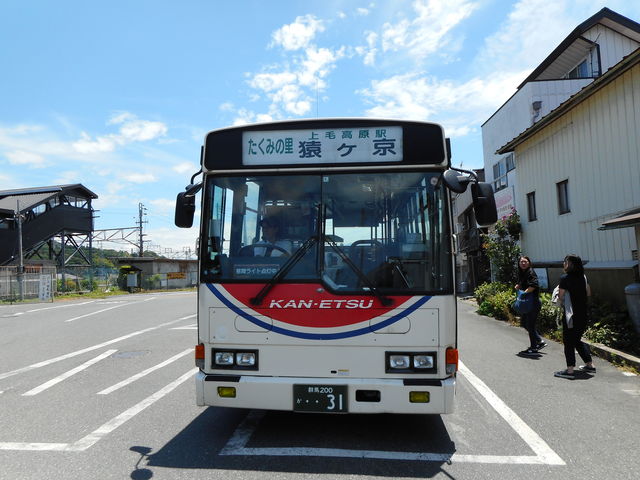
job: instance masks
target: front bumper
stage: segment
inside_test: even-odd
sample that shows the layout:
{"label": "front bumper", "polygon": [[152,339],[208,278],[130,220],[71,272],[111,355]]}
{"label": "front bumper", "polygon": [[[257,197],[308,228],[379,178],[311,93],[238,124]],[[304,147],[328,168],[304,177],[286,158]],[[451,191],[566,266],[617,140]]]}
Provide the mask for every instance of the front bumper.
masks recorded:
{"label": "front bumper", "polygon": [[[452,413],[456,386],[455,376],[441,380],[399,379],[312,378],[243,376],[225,375],[208,375],[201,371],[196,374],[196,404],[202,406],[213,406],[237,408],[293,411],[293,384],[312,385],[346,385],[348,389],[348,413],[376,413],[437,414]],[[357,390],[374,391],[380,392],[379,401],[357,401]],[[409,399],[410,391],[429,392],[429,403],[411,403]],[[222,398],[217,394],[220,386],[236,388],[236,398]]]}

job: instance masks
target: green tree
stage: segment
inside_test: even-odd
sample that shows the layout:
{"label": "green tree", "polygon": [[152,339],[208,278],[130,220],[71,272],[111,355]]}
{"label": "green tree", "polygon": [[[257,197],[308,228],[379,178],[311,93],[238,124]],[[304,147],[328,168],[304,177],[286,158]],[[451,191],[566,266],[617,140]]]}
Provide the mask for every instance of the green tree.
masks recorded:
{"label": "green tree", "polygon": [[496,281],[512,285],[517,281],[517,264],[519,257],[522,253],[518,241],[521,228],[520,217],[514,208],[511,213],[512,214],[497,221],[490,233],[482,235],[483,246],[491,262],[495,276]]}

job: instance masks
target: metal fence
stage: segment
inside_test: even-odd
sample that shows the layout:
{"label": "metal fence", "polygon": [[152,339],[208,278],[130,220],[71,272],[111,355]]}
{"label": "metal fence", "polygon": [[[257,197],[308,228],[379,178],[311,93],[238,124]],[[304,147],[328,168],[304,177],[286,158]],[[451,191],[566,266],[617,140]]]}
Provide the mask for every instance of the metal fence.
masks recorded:
{"label": "metal fence", "polygon": [[39,299],[43,301],[52,301],[53,297],[57,290],[56,277],[56,266],[25,266],[22,275],[19,271],[19,267],[15,266],[2,266],[0,269],[0,301],[5,302],[10,302],[27,299]]}
{"label": "metal fence", "polygon": [[68,293],[84,293],[92,291],[129,290],[167,290],[193,287],[197,285],[197,271],[149,274],[138,272],[128,279],[127,275],[114,268],[102,267],[92,267],[85,265],[69,265],[59,269],[55,266],[39,266],[28,265],[24,267],[24,273],[19,275],[18,266],[0,266],[0,302],[13,302],[21,300],[31,300],[52,301],[54,295]]}

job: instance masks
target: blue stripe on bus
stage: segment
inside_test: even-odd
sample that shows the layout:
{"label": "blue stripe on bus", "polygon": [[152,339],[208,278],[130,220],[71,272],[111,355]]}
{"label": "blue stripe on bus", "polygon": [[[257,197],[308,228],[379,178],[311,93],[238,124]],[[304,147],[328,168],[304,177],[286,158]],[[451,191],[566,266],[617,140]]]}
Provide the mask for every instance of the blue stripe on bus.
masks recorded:
{"label": "blue stripe on bus", "polygon": [[237,307],[233,304],[218,290],[211,284],[206,284],[212,293],[226,306],[235,313],[246,319],[254,324],[271,331],[287,336],[305,339],[316,340],[331,340],[347,338],[358,336],[373,332],[392,324],[409,315],[427,302],[432,296],[424,296],[402,312],[378,324],[350,331],[330,334],[320,334],[300,332],[271,325],[256,318]]}

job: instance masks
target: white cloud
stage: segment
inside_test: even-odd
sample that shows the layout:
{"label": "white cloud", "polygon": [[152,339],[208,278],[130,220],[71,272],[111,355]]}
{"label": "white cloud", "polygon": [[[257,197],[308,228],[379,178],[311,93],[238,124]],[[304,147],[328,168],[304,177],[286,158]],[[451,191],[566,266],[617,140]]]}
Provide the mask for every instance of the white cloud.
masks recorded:
{"label": "white cloud", "polygon": [[85,183],[83,182],[88,179],[82,177],[82,175],[86,175],[86,172],[74,170],[67,170],[60,172],[56,173],[56,175],[50,182],[51,184],[60,185],[70,184]]}
{"label": "white cloud", "polygon": [[[433,53],[438,52],[446,45],[452,42],[449,33],[464,20],[469,17],[478,6],[478,2],[467,0],[415,0],[412,5],[416,15],[413,19],[403,19],[396,23],[384,23],[382,30],[381,41],[383,51],[406,51],[417,59],[422,59]],[[458,41],[453,45],[459,45]]]}
{"label": "white cloud", "polygon": [[114,151],[116,147],[116,142],[112,136],[98,137],[94,140],[85,132],[81,132],[81,139],[73,143],[73,147],[78,153],[85,154],[101,153]]}
{"label": "white cloud", "polygon": [[577,24],[575,15],[569,15],[567,2],[562,0],[551,2],[544,0],[522,0],[515,4],[505,21],[494,34],[486,38],[484,45],[474,63],[478,71],[485,72],[501,70],[508,71],[532,69],[540,63],[570,32]]}
{"label": "white cloud", "polygon": [[272,35],[274,45],[279,45],[286,50],[298,50],[307,47],[312,41],[317,33],[325,30],[322,22],[312,15],[298,16],[294,22],[284,26],[277,30]]}
{"label": "white cloud", "polygon": [[301,86],[324,88],[326,85],[323,79],[327,77],[331,70],[335,67],[335,63],[346,54],[344,48],[335,51],[325,48],[319,48],[311,47],[306,50],[306,58],[302,60],[300,69],[296,75]]}
{"label": "white cloud", "polygon": [[269,92],[280,89],[296,81],[296,73],[285,71],[284,72],[272,73],[263,73],[257,74],[250,80],[249,84],[254,88],[261,90],[265,92]]}
{"label": "white cloud", "polygon": [[311,45],[304,49],[303,53],[294,57],[291,61],[293,68],[288,64],[279,67],[271,67],[272,70],[278,68],[282,70],[255,74],[249,79],[248,83],[252,88],[262,91],[271,102],[268,113],[259,115],[245,110],[239,111],[235,124],[244,123],[257,119],[259,121],[268,121],[288,115],[304,115],[311,111],[315,94],[327,87],[325,79],[335,67],[337,61],[345,56],[345,48],[334,50],[326,48],[321,48]]}
{"label": "white cloud", "polygon": [[379,36],[376,32],[368,31],[365,34],[365,39],[367,43],[367,47],[361,46],[355,47],[355,52],[363,57],[363,63],[368,66],[373,66],[375,63],[375,61],[378,50],[376,46]]}
{"label": "white cloud", "polygon": [[111,152],[115,150],[118,146],[122,146],[136,142],[146,142],[166,135],[168,129],[164,123],[138,119],[136,116],[128,112],[124,112],[113,116],[107,123],[107,125],[120,125],[118,133],[98,136],[94,139],[85,132],[81,132],[81,139],[72,144],[76,152],[83,154],[89,154]]}
{"label": "white cloud", "polygon": [[234,126],[243,125],[251,123],[265,123],[274,121],[277,118],[268,113],[257,113],[247,109],[242,109],[238,110],[236,118],[232,122]]}
{"label": "white cloud", "polygon": [[504,75],[500,74],[485,78],[474,78],[465,82],[457,82],[428,77],[420,73],[414,72],[372,82],[371,87],[359,92],[374,106],[367,110],[368,115],[378,117],[401,118],[437,122],[448,126],[447,134],[451,136],[467,134],[489,115],[514,92],[517,79],[521,77],[523,72]]}
{"label": "white cloud", "polygon": [[199,169],[199,166],[197,166],[191,162],[183,162],[173,166],[172,169],[174,171],[181,174],[188,173],[192,173],[197,172],[195,171]]}
{"label": "white cloud", "polygon": [[[567,0],[559,0],[550,4],[547,0],[521,0],[514,4],[505,21],[497,26],[497,30],[485,39],[477,57],[470,61],[463,77],[445,78],[414,71],[371,82],[369,88],[358,91],[371,106],[367,111],[368,115],[383,117],[400,117],[439,122],[444,125],[449,136],[463,136],[478,130],[480,125],[516,91],[517,86],[553,49],[576,25],[576,18],[586,17],[601,8],[597,1],[583,2],[580,8],[586,12],[576,12],[576,4]],[[469,0],[423,0],[413,2],[415,17],[402,19],[384,25],[381,34],[379,55],[408,51],[418,66],[420,58],[435,52],[451,52],[463,44],[459,38],[453,36],[454,28],[473,13],[481,3]],[[358,51],[370,61],[377,40],[372,38],[367,47]],[[587,8],[587,3],[591,3],[592,8]]]}
{"label": "white cloud", "polygon": [[31,168],[42,168],[46,166],[46,162],[44,157],[36,153],[22,150],[7,151],[5,155],[9,161],[10,164],[15,165],[23,165],[27,166]]}
{"label": "white cloud", "polygon": [[18,136],[22,135],[31,134],[43,131],[43,127],[39,125],[20,124],[10,127],[0,127],[0,138],[5,138],[9,136],[17,135]]}
{"label": "white cloud", "polygon": [[139,184],[148,183],[152,183],[158,181],[154,174],[150,173],[131,173],[127,174],[121,175],[121,178],[129,182]]}
{"label": "white cloud", "polygon": [[154,213],[166,214],[166,213],[174,211],[176,202],[175,199],[159,198],[158,199],[150,200],[149,202],[151,206],[156,207]]}

